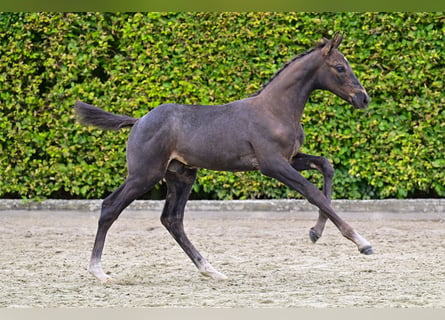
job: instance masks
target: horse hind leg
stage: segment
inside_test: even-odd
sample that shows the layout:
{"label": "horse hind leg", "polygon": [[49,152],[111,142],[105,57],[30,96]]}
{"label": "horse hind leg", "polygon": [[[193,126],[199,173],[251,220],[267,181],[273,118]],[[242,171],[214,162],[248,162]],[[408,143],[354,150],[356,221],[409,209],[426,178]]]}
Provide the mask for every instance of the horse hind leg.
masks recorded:
{"label": "horse hind leg", "polygon": [[[334,170],[331,164],[325,157],[309,155],[308,154],[298,153],[292,160],[291,164],[297,171],[312,170],[317,170],[322,173],[323,177],[323,193],[327,199],[329,204],[331,204],[332,184],[332,179],[334,174]],[[321,209],[319,212],[319,216],[315,226],[310,229],[309,234],[310,239],[314,243],[318,241],[322,234],[324,230],[326,223],[328,219]]]}
{"label": "horse hind leg", "polygon": [[184,212],[185,206],[191,191],[192,186],[196,178],[197,170],[188,168],[176,161],[170,165],[164,178],[167,184],[167,194],[165,203],[161,218],[161,222],[203,275],[208,276],[216,280],[223,280],[228,278],[225,275],[217,271],[198,251],[186,236],[183,224]]}
{"label": "horse hind leg", "polygon": [[89,264],[88,271],[90,272],[103,283],[108,283],[111,279],[103,270],[101,264],[101,258],[107,233],[112,224],[117,220],[121,212],[132,202],[138,197],[142,195],[153,187],[161,178],[155,177],[148,177],[142,178],[139,176],[129,176],[123,184],[103,201],[95,240]]}

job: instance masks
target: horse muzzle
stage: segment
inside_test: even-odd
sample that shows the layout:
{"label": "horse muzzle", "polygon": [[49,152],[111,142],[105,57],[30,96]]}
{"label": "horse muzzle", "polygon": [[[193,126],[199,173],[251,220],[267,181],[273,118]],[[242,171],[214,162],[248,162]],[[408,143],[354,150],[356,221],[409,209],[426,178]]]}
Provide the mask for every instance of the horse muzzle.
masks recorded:
{"label": "horse muzzle", "polygon": [[358,109],[366,109],[370,102],[370,98],[366,92],[367,91],[361,90],[363,91],[358,91],[358,92],[350,96],[351,100],[350,101],[353,106]]}

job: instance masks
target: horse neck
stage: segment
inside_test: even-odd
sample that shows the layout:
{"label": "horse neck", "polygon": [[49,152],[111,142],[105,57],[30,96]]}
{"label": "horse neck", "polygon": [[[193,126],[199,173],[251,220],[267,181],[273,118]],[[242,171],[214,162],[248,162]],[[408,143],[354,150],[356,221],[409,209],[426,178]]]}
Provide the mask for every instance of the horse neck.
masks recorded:
{"label": "horse neck", "polygon": [[295,122],[299,122],[303,113],[305,105],[310,95],[315,88],[316,73],[321,61],[316,51],[311,53],[296,60],[282,70],[272,82],[270,82],[258,96],[261,100],[263,107],[267,108],[271,112],[284,119],[291,119]]}

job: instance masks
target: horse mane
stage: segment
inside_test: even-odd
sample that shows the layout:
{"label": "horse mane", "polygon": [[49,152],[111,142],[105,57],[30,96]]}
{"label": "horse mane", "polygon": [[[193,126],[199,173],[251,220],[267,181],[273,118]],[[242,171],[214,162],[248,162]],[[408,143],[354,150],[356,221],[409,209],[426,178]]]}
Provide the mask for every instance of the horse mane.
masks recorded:
{"label": "horse mane", "polygon": [[296,56],[289,61],[270,78],[268,82],[263,85],[260,89],[250,95],[249,96],[249,97],[253,97],[257,96],[284,70],[290,65],[297,60],[298,60],[303,57],[324,46],[328,40],[324,38],[320,41],[313,48]]}

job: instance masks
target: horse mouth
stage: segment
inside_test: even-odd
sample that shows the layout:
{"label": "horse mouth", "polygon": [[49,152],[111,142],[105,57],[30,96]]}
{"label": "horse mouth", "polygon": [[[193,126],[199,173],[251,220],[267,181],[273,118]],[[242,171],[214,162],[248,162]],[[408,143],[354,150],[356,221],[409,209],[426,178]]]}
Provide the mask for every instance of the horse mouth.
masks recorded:
{"label": "horse mouth", "polygon": [[360,91],[350,96],[350,102],[355,108],[359,109],[363,109],[367,108],[370,102],[370,98],[366,92],[364,91]]}

